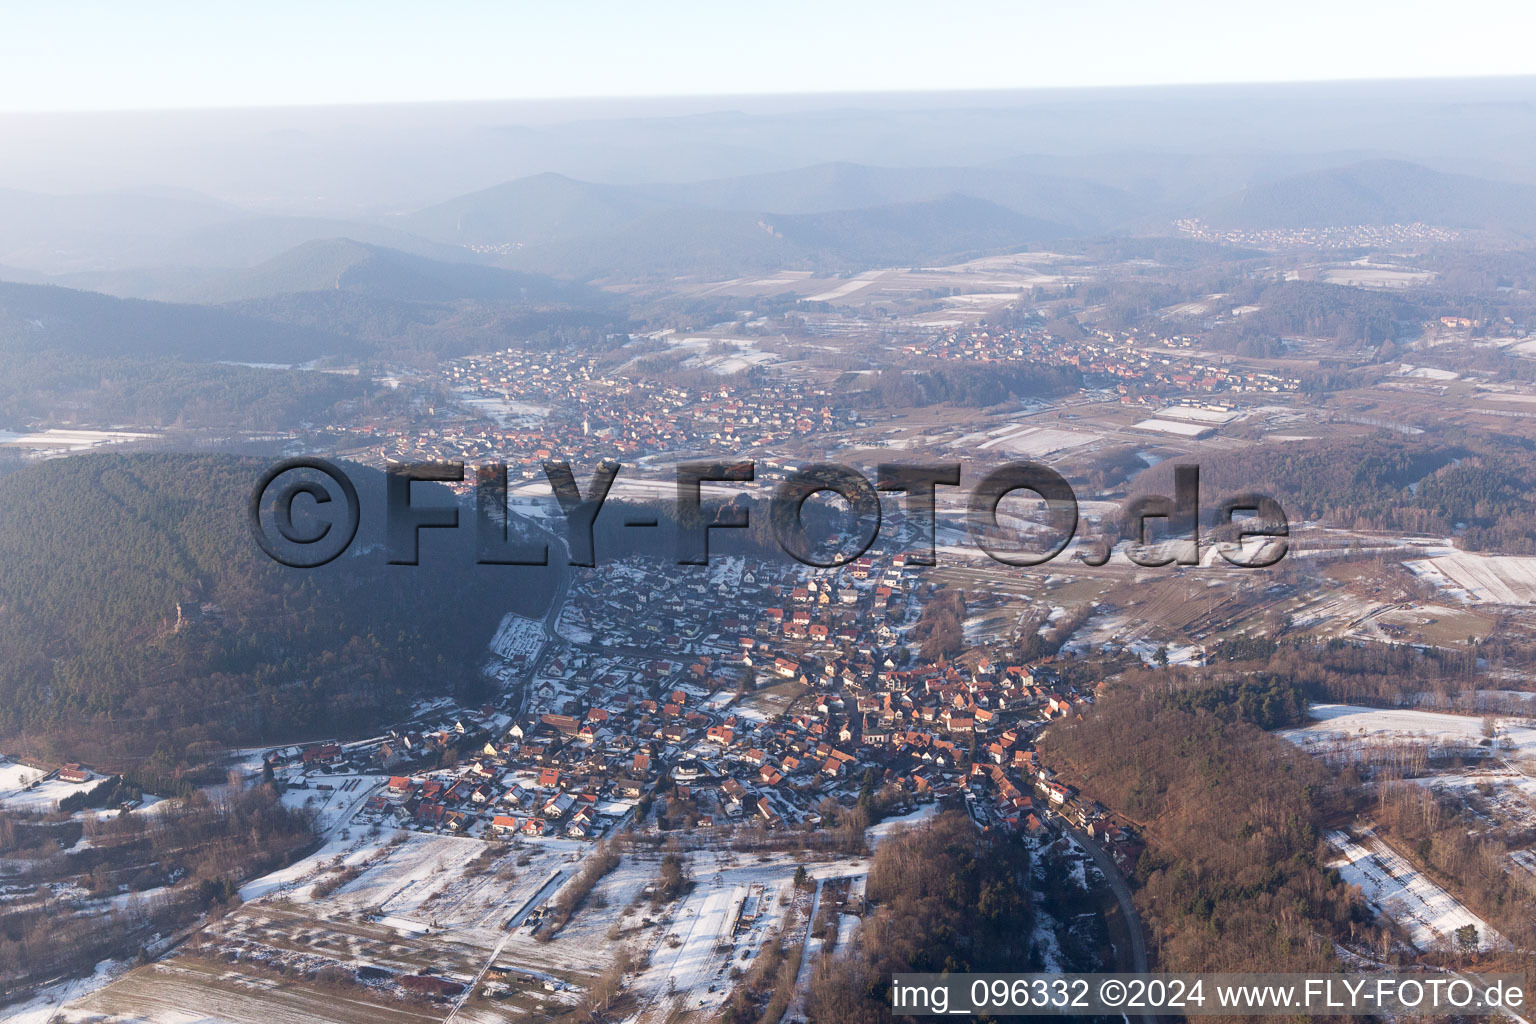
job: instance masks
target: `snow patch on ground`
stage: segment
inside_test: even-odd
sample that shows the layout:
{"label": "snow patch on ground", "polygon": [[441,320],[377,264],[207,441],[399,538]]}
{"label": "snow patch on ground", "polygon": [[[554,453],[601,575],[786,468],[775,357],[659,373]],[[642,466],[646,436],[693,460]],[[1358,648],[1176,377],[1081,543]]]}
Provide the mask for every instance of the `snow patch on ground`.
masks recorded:
{"label": "snow patch on ground", "polygon": [[1366,833],[1358,844],[1342,832],[1329,832],[1326,838],[1342,852],[1342,857],[1329,866],[1337,867],[1347,883],[1359,886],[1370,903],[1409,933],[1412,942],[1421,950],[1454,950],[1454,933],[1468,924],[1477,927],[1480,948],[1508,948],[1509,944],[1504,937],[1371,833]]}
{"label": "snow patch on ground", "polygon": [[878,846],[879,842],[899,829],[915,826],[937,815],[940,809],[936,802],[920,805],[916,810],[903,815],[888,818],[866,830],[866,835],[872,848]]}
{"label": "snow patch on ground", "polygon": [[105,782],[105,778],[93,775],[90,781],[77,784],[54,778],[42,781],[50,772],[0,759],[0,805],[13,810],[47,813],[53,811],[60,800],[78,793],[91,791]]}
{"label": "snow patch on ground", "polygon": [[[1337,704],[1314,704],[1309,711],[1314,721],[1303,727],[1280,731],[1278,735],[1302,747],[1348,740],[1387,742],[1407,740],[1427,740],[1446,750],[1462,750],[1480,747],[1483,742],[1484,719],[1480,716],[1460,715],[1403,708],[1383,709]],[[1519,759],[1536,757],[1536,728],[1521,718],[1497,717],[1490,749],[1496,755]]]}
{"label": "snow patch on ground", "polygon": [[8,1024],[48,1024],[64,1005],[103,987],[124,971],[125,967],[110,960],[104,960],[97,964],[94,972],[90,977],[74,979],[45,987],[26,1002],[0,1011],[0,1020]]}
{"label": "snow patch on ground", "polygon": [[1536,603],[1536,557],[1479,554],[1460,551],[1453,551],[1428,558],[1403,562],[1404,566],[1417,576],[1433,584],[1450,595],[1469,604],[1496,604],[1527,605]]}

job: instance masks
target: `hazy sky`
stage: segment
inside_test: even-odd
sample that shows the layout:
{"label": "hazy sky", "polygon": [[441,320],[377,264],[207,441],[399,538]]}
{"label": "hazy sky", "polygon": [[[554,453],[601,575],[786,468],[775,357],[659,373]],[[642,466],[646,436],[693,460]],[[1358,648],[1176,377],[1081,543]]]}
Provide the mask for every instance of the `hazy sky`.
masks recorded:
{"label": "hazy sky", "polygon": [[1231,0],[990,0],[931,2],[843,0],[683,3],[672,0],[544,0],[434,4],[388,0],[295,0],[104,3],[0,1],[0,111],[95,110],[518,98],[954,89],[1536,74],[1531,0],[1365,0],[1288,0],[1284,3],[1244,3]]}

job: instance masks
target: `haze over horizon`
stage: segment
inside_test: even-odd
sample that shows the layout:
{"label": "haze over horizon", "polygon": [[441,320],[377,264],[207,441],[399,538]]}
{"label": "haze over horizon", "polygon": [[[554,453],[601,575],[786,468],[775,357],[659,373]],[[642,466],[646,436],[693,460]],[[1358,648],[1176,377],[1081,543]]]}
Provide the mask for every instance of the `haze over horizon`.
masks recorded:
{"label": "haze over horizon", "polygon": [[1277,175],[1380,158],[1415,162],[1442,172],[1536,184],[1536,76],[1505,78],[1038,90],[514,101],[0,116],[0,188],[55,195],[147,190],[160,196],[188,190],[256,212],[326,216],[397,215],[521,178],[545,173],[615,185],[697,182],[843,163],[892,168],[970,167],[1021,170],[1128,185],[1130,177],[1188,176],[1194,158],[1210,178],[1197,190],[1210,196]]}
{"label": "haze over horizon", "polygon": [[772,19],[725,7],[697,9],[681,4],[512,7],[477,2],[428,11],[393,2],[366,5],[350,2],[313,8],[286,0],[250,10],[167,1],[149,5],[11,10],[0,50],[0,113],[188,109],[524,99],[906,92],[1250,82],[1288,82],[1524,75],[1536,70],[1521,32],[1486,33],[1485,25],[1518,23],[1526,8],[1510,0],[1469,0],[1452,20],[1430,3],[1342,5],[1313,0],[1290,4],[1281,17],[1204,0],[1171,17],[1159,9],[1117,0],[1074,6],[978,2],[939,18],[909,2],[826,5],[794,0],[776,6]]}

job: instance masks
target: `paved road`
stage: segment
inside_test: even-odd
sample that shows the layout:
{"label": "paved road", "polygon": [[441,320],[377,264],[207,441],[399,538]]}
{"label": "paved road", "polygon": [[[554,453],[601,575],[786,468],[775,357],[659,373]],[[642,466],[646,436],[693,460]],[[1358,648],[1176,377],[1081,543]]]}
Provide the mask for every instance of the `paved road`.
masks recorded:
{"label": "paved road", "polygon": [[[522,683],[516,716],[519,720],[526,715],[533,682],[543,669],[560,639],[556,626],[565,605],[573,577],[568,568],[562,567],[559,582],[540,625],[546,638],[539,652]],[[563,536],[558,533],[552,533],[553,540],[559,544],[565,561],[569,561],[569,550]],[[554,544],[551,544],[551,560],[554,560]]]}
{"label": "paved road", "polygon": [[[1110,857],[1083,831],[1061,821],[1063,828],[1075,837],[1092,858],[1104,876],[1119,905],[1129,933],[1131,946],[1131,965],[1128,970],[1138,973],[1149,973],[1149,963],[1144,932],[1133,902],[1131,890],[1123,875]],[[1156,1024],[1158,1017],[1152,1014],[1143,1014],[1138,1019],[1144,1024]]]}

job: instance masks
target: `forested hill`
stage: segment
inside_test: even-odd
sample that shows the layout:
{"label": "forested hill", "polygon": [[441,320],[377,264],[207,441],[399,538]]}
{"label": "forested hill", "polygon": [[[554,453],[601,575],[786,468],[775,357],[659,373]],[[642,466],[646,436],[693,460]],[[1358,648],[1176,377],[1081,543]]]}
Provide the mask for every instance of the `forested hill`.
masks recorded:
{"label": "forested hill", "polygon": [[0,282],[0,350],[6,357],[43,352],[74,357],[141,357],[286,363],[301,362],[325,355],[350,353],[352,343],[338,335],[317,329],[298,329],[212,308],[120,299],[66,288]]}
{"label": "forested hill", "polygon": [[[488,638],[501,615],[513,610],[542,615],[557,570],[473,566],[473,534],[467,530],[425,537],[420,567],[388,566],[382,548],[383,480],[377,471],[347,466],[360,494],[364,522],[348,553],[320,570],[285,569],[262,554],[247,528],[246,502],[267,461],[229,455],[89,455],[34,465],[0,479],[0,715],[0,748],[97,761],[150,756],[194,762],[213,746],[353,733],[385,720],[422,696],[450,693],[476,698]],[[187,621],[177,628],[178,602]]]}
{"label": "forested hill", "polygon": [[[1219,497],[1253,490],[1278,500],[1293,523],[1313,519],[1335,527],[1453,537],[1463,549],[1525,555],[1536,554],[1536,525],[1530,520],[1528,495],[1536,485],[1536,450],[1525,440],[1445,434],[1432,442],[1382,431],[1371,435],[1313,440],[1204,455],[1199,461],[1202,501],[1213,511]],[[1135,494],[1173,494],[1173,468],[1184,459],[1164,461],[1138,475],[1132,488]]]}

